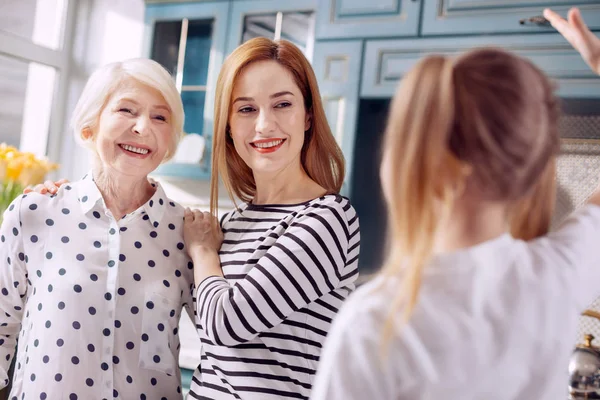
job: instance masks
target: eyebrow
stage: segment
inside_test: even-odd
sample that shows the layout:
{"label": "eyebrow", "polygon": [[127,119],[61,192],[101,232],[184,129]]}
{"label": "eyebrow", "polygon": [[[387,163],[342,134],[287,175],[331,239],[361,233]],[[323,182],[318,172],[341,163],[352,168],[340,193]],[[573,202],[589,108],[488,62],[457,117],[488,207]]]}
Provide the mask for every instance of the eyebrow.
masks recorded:
{"label": "eyebrow", "polygon": [[[287,95],[291,95],[294,96],[293,92],[287,91],[281,91],[268,96],[272,99],[280,97]],[[235,103],[239,101],[254,101],[254,98],[250,97],[238,97],[232,102]]]}
{"label": "eyebrow", "polygon": [[[134,100],[130,98],[125,98],[125,97],[119,99],[117,104],[120,102],[129,102],[139,106],[139,103]],[[170,113],[171,111],[169,107],[164,105],[154,105],[153,108],[157,109],[161,109],[166,111]]]}

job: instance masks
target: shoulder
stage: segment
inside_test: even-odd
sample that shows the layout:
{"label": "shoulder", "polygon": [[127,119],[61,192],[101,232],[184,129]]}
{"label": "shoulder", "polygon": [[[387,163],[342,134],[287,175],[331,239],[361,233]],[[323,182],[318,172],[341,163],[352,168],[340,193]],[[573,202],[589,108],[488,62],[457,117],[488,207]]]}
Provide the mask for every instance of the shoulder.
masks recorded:
{"label": "shoulder", "polygon": [[152,198],[153,202],[158,202],[162,206],[163,206],[166,214],[170,216],[177,217],[183,217],[184,213],[184,207],[169,197],[167,195],[165,191],[160,182],[158,182],[151,178],[148,178],[151,184],[156,188],[156,192]]}
{"label": "shoulder", "polygon": [[304,210],[299,214],[302,215],[322,218],[332,222],[336,222],[342,225],[347,229],[355,225],[358,226],[358,217],[355,210],[348,199],[338,194],[330,194],[309,202]]}

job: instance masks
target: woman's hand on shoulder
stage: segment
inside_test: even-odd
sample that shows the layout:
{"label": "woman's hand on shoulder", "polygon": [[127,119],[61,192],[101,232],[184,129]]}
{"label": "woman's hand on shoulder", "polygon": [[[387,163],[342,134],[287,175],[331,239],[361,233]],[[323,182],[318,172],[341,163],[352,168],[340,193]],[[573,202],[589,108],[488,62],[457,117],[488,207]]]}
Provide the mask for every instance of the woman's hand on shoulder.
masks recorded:
{"label": "woman's hand on shoulder", "polygon": [[544,16],[558,32],[562,34],[569,43],[580,53],[582,57],[591,68],[595,72],[600,75],[600,38],[593,34],[585,23],[578,8],[571,8],[568,13],[568,18],[565,19],[555,12],[549,9],[544,9]]}
{"label": "woman's hand on shoulder", "polygon": [[197,252],[213,251],[218,252],[223,241],[223,233],[217,219],[208,212],[203,212],[199,210],[191,210],[187,207],[184,213],[184,239],[187,250],[192,258]]}
{"label": "woman's hand on shoulder", "polygon": [[28,187],[24,189],[23,193],[25,194],[35,192],[42,194],[56,194],[60,186],[69,182],[67,179],[61,179],[55,182],[47,180],[42,184],[35,185],[34,187]]}

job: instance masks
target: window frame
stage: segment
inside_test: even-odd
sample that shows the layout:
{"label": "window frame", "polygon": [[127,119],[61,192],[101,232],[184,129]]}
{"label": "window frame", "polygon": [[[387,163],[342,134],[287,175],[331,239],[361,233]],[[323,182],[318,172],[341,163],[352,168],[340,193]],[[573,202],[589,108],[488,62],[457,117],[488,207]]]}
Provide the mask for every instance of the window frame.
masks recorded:
{"label": "window frame", "polygon": [[66,0],[66,6],[62,29],[62,46],[58,49],[53,49],[34,43],[30,40],[0,30],[0,54],[4,56],[14,58],[28,63],[32,62],[52,67],[56,69],[56,77],[52,99],[48,129],[42,139],[47,140],[45,155],[56,161],[60,158],[62,135],[65,130],[65,110],[70,82],[69,75],[71,66],[70,62],[74,40],[73,35],[75,27],[78,1]]}

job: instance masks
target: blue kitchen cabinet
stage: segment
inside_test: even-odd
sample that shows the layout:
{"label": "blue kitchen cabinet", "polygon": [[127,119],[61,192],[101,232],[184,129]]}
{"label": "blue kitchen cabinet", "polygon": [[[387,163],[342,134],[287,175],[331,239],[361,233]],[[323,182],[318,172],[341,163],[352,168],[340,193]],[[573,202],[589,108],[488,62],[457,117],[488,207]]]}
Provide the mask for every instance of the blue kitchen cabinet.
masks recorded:
{"label": "blue kitchen cabinet", "polygon": [[588,25],[593,29],[600,29],[600,0],[529,0],[525,1],[503,0],[488,0],[484,1],[462,0],[423,0],[422,25],[421,35],[446,35],[520,33],[524,34],[554,31],[552,27],[543,23],[543,18],[535,18],[541,16],[544,8],[549,7],[565,16],[569,8],[575,6],[579,7]]}
{"label": "blue kitchen cabinet", "polygon": [[230,1],[212,1],[208,2],[147,4],[145,15],[145,53],[162,64],[174,77],[183,102],[186,116],[184,132],[201,134],[205,140],[205,151],[199,164],[170,162],[162,165],[155,173],[159,175],[175,176],[183,178],[200,179],[208,179],[210,175],[212,124],[214,108],[214,96],[217,77],[224,59],[230,8]]}
{"label": "blue kitchen cabinet", "polygon": [[320,0],[317,16],[317,22],[316,39],[359,38],[417,36],[419,29],[421,4],[421,0]]}
{"label": "blue kitchen cabinet", "polygon": [[363,40],[350,40],[348,41],[320,41],[315,45],[315,49],[313,65],[318,82],[321,96],[326,115],[333,134],[340,145],[346,158],[346,176],[343,191],[346,196],[349,192],[352,175],[353,155],[359,99],[360,71],[362,63]]}
{"label": "blue kitchen cabinet", "polygon": [[231,13],[226,51],[226,54],[230,54],[237,47],[245,41],[253,37],[261,36],[273,39],[285,39],[291,41],[303,50],[308,57],[312,57],[314,43],[315,13],[317,9],[317,0],[297,0],[293,1],[265,0],[236,0],[231,3]]}
{"label": "blue kitchen cabinet", "polygon": [[365,48],[365,60],[362,76],[361,98],[387,98],[392,97],[401,78],[422,57],[428,54],[438,54],[457,55],[474,47],[495,46],[504,48],[529,59],[558,82],[558,95],[564,98],[600,98],[600,78],[592,72],[574,49],[559,34],[538,34],[530,35],[484,36],[460,38],[442,38],[415,40],[379,40],[367,41]]}

